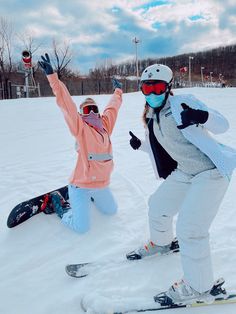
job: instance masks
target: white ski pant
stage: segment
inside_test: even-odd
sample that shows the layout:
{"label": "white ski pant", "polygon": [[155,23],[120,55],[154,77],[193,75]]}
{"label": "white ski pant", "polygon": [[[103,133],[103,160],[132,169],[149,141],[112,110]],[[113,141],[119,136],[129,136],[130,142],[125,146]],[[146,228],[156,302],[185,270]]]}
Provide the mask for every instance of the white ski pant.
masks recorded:
{"label": "white ski pant", "polygon": [[176,235],[179,242],[181,258],[185,281],[198,292],[204,292],[210,289],[214,283],[209,242],[209,228],[217,212],[229,184],[229,179],[221,176],[217,168],[206,171],[194,176],[188,175],[178,170],[174,171],[161,185],[155,193],[150,196],[149,203],[149,213],[150,239],[155,243],[159,245],[166,245],[172,242],[173,236],[173,216],[179,213],[176,228]]}
{"label": "white ski pant", "polygon": [[68,212],[64,214],[62,219],[62,223],[67,226],[79,233],[84,233],[88,231],[90,227],[90,208],[92,203],[90,198],[92,197],[94,201],[94,204],[98,210],[104,214],[109,215],[115,214],[117,211],[117,204],[109,188],[110,187],[102,188],[96,188],[90,189],[84,188],[80,188],[73,185],[68,186],[69,195],[69,199],[71,208]]}

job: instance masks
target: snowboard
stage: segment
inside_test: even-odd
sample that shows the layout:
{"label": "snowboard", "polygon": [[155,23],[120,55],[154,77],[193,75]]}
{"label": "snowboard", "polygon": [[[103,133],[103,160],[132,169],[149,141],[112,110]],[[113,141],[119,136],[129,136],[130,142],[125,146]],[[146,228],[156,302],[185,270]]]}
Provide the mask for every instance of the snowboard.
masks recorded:
{"label": "snowboard", "polygon": [[48,209],[49,206],[50,208],[50,194],[53,192],[59,192],[67,202],[69,198],[68,193],[68,187],[67,185],[62,187],[41,195],[26,201],[20,203],[13,208],[10,213],[7,220],[7,225],[10,229],[22,223],[32,217],[42,212],[46,214],[51,214],[52,212],[46,210],[46,204]]}

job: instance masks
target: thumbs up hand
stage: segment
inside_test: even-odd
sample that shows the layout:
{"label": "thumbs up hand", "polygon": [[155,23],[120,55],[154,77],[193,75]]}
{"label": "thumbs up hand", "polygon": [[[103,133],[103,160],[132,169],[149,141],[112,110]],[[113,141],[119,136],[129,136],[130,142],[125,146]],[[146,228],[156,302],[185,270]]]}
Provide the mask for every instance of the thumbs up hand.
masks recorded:
{"label": "thumbs up hand", "polygon": [[141,140],[137,137],[130,131],[129,132],[129,133],[131,137],[130,142],[130,146],[135,150],[137,150],[141,145]]}
{"label": "thumbs up hand", "polygon": [[182,125],[177,126],[178,129],[183,129],[191,125],[198,124],[204,124],[208,119],[209,114],[207,113],[209,112],[205,111],[197,109],[198,110],[190,108],[187,104],[183,103],[181,105],[183,109],[183,110],[181,113],[181,115]]}

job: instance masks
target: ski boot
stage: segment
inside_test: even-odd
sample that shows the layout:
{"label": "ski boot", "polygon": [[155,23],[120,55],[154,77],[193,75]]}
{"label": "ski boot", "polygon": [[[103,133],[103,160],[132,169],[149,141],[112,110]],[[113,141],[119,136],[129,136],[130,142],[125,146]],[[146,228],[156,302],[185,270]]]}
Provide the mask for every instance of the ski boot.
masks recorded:
{"label": "ski boot", "polygon": [[41,206],[41,210],[46,214],[50,214],[55,213],[59,216],[58,217],[62,218],[63,214],[67,212],[70,208],[70,205],[57,190],[53,192],[45,195],[43,202]]}
{"label": "ski boot", "polygon": [[173,307],[176,305],[183,305],[197,303],[201,303],[212,304],[215,300],[219,300],[226,299],[227,295],[226,290],[222,286],[225,282],[223,278],[219,278],[214,284],[211,290],[201,293],[198,292],[185,283],[183,280],[174,284],[170,287],[168,291],[160,293],[154,297],[154,301],[159,303],[162,307]]}
{"label": "ski boot", "polygon": [[179,245],[177,239],[175,238],[169,245],[161,246],[155,244],[151,241],[147,244],[142,247],[135,250],[125,255],[128,260],[137,260],[150,256],[157,254],[158,255],[166,255],[172,253],[179,252]]}

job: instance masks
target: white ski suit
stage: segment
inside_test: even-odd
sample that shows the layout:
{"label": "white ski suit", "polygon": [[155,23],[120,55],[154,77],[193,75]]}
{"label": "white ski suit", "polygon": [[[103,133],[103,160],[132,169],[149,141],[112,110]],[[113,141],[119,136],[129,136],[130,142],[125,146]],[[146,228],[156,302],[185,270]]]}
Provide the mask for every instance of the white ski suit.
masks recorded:
{"label": "white ski suit", "polygon": [[[176,228],[176,234],[179,242],[181,258],[185,281],[198,292],[203,292],[209,290],[213,284],[213,274],[209,242],[209,229],[227,189],[233,170],[236,166],[236,151],[230,147],[220,144],[210,136],[209,131],[216,134],[225,132],[228,129],[229,125],[226,119],[216,111],[206,107],[203,103],[191,95],[178,95],[169,97],[165,106],[170,106],[170,112],[161,118],[159,124],[155,116],[149,118],[146,130],[146,140],[142,142],[139,150],[149,152],[157,178],[164,178],[165,180],[153,195],[150,196],[149,203],[149,216],[150,238],[156,245],[167,245],[173,240],[173,217],[179,212]],[[161,145],[157,138],[157,125],[162,134],[161,126],[169,123],[166,119],[170,119],[176,123],[176,132],[180,132],[177,126],[182,124],[181,119],[181,113],[183,109],[180,104],[185,102],[190,108],[208,111],[209,115],[207,122],[203,125],[192,125],[184,129],[182,129],[180,135],[186,143],[191,144],[210,162],[206,163],[206,169],[198,173],[195,172],[191,173],[192,168],[185,172],[181,170],[177,160],[171,158],[176,155],[175,145],[171,146],[172,153],[170,158],[170,151],[165,151],[166,147]],[[184,146],[183,152],[187,145]],[[189,157],[184,156],[185,159]]]}

